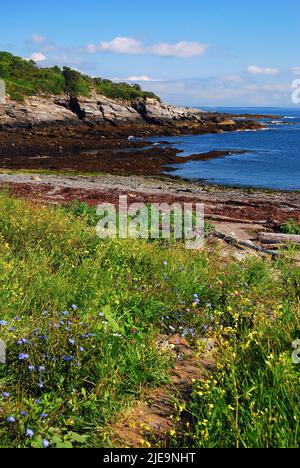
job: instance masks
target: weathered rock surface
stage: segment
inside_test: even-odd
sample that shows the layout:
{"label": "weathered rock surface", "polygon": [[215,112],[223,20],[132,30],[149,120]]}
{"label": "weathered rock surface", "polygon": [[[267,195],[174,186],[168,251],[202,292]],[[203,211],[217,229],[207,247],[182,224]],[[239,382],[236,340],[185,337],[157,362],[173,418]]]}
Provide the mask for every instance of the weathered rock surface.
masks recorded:
{"label": "weathered rock surface", "polygon": [[12,101],[8,101],[0,105],[0,128],[19,127],[29,127],[34,125],[51,124],[58,124],[63,123],[68,124],[78,122],[78,117],[70,110],[54,103],[53,99],[47,99],[39,97],[29,97],[24,103],[20,103]]}
{"label": "weathered rock surface", "polygon": [[132,124],[136,125],[151,124],[157,124],[161,125],[169,123],[184,122],[201,122],[201,112],[196,110],[165,105],[153,99],[145,100],[139,100],[129,105],[126,103],[113,100],[100,95],[95,95],[90,98],[82,98],[54,97],[50,98],[34,97],[27,98],[23,103],[8,101],[0,105],[0,127],[22,127],[46,124],[68,124],[83,121],[89,124],[98,124],[102,125],[109,124],[113,125]]}
{"label": "weathered rock surface", "polygon": [[45,126],[59,127],[74,126],[85,124],[89,126],[101,126],[102,129],[116,127],[120,130],[131,127],[131,131],[138,133],[143,129],[148,128],[148,134],[155,130],[156,135],[161,130],[165,134],[196,133],[205,133],[229,131],[252,128],[261,128],[260,124],[254,121],[237,119],[233,116],[222,114],[204,112],[196,109],[178,107],[164,104],[154,99],[139,99],[130,103],[106,98],[102,95],[94,93],[90,98],[61,96],[62,97],[29,97],[22,103],[8,100],[0,105],[0,129],[13,128],[29,128]]}
{"label": "weathered rock surface", "polygon": [[182,121],[193,122],[203,122],[203,113],[202,111],[190,108],[182,108],[164,104],[154,99],[148,99],[146,100],[138,100],[133,103],[133,106],[138,112],[148,123],[159,124],[168,122],[169,123],[184,122]]}

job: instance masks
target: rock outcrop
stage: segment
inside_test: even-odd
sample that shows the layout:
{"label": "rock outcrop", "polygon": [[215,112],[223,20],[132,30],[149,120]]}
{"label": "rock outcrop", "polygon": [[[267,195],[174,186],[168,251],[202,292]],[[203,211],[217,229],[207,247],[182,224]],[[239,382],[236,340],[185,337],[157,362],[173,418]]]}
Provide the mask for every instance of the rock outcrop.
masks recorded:
{"label": "rock outcrop", "polygon": [[196,122],[201,120],[201,112],[196,110],[165,105],[153,99],[145,100],[139,100],[130,104],[109,99],[101,95],[95,95],[90,98],[64,97],[57,98],[57,97],[44,98],[35,96],[28,98],[22,103],[10,101],[0,104],[0,128],[19,127],[29,127],[38,125],[66,124],[84,122],[88,124],[113,125],[118,125],[127,124],[132,125],[155,124],[161,125],[166,124],[171,124],[177,122]]}
{"label": "rock outcrop", "polygon": [[246,120],[236,120],[231,116],[205,112],[187,107],[186,108],[166,105],[155,99],[139,99],[130,103],[106,98],[102,95],[94,93],[90,98],[61,96],[48,98],[36,96],[27,98],[21,103],[8,100],[0,105],[0,129],[11,128],[29,128],[41,126],[61,126],[86,124],[90,126],[99,125],[104,128],[113,126],[118,128],[133,127],[132,131],[148,127],[151,133],[151,127],[156,129],[160,127],[167,132],[175,133],[192,132],[196,133],[207,132],[219,132],[249,128],[259,128],[260,124]]}
{"label": "rock outcrop", "polygon": [[190,108],[185,108],[162,104],[162,103],[154,99],[140,100],[140,99],[133,102],[133,108],[142,116],[144,120],[151,124],[158,124],[158,125],[167,123],[172,124],[178,122],[203,122],[203,111],[198,110]]}
{"label": "rock outcrop", "polygon": [[24,103],[20,103],[12,101],[8,101],[5,103],[0,105],[0,128],[21,127],[30,127],[35,125],[54,124],[66,124],[75,123],[78,121],[78,117],[70,110],[54,103],[53,99],[49,99],[38,97],[29,97]]}

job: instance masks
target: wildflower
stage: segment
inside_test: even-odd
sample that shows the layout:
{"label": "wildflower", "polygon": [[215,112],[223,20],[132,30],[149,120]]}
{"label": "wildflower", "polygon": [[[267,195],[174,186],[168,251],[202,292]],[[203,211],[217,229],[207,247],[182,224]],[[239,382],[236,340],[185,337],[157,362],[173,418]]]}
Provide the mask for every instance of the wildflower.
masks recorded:
{"label": "wildflower", "polygon": [[115,333],[114,332],[113,337],[122,337],[122,335],[117,333]]}
{"label": "wildflower", "polygon": [[0,326],[1,326],[5,327],[7,324],[7,322],[3,320],[0,321]]}
{"label": "wildflower", "polygon": [[63,314],[65,316],[69,316],[69,312],[68,311],[64,311]]}
{"label": "wildflower", "polygon": [[16,318],[15,316],[13,320],[15,321],[19,321],[22,319],[20,317],[16,316]]}
{"label": "wildflower", "polygon": [[33,372],[35,368],[35,366],[29,365],[28,368],[30,372]]}
{"label": "wildflower", "polygon": [[63,361],[68,362],[73,361],[74,359],[73,355],[72,357],[71,355],[70,357],[65,355],[63,356],[62,357]]}
{"label": "wildflower", "polygon": [[48,448],[50,446],[50,442],[46,439],[43,439],[43,446],[44,448]]}
{"label": "wildflower", "polygon": [[39,399],[37,399],[36,398],[35,403],[39,405],[41,403]]}
{"label": "wildflower", "polygon": [[48,414],[46,413],[42,413],[40,416],[41,419],[46,419],[48,416]]}
{"label": "wildflower", "polygon": [[169,326],[169,329],[174,333],[176,330],[173,326]]}
{"label": "wildflower", "polygon": [[7,392],[3,392],[2,395],[4,398],[9,398],[10,396],[11,395]]}
{"label": "wildflower", "polygon": [[70,307],[75,311],[77,310],[77,306],[74,304]]}
{"label": "wildflower", "polygon": [[25,417],[27,413],[25,411],[21,411],[20,414],[22,417]]}
{"label": "wildflower", "polygon": [[79,349],[80,349],[80,352],[85,352],[85,350],[81,345]]}
{"label": "wildflower", "polygon": [[32,438],[34,435],[34,433],[31,429],[27,428],[26,432],[26,436],[30,438]]}
{"label": "wildflower", "polygon": [[14,328],[13,327],[9,327],[9,332],[14,332]]}
{"label": "wildflower", "polygon": [[39,366],[38,369],[39,372],[41,373],[45,372],[46,368],[43,366]]}
{"label": "wildflower", "polygon": [[137,332],[138,331],[134,328],[131,329],[131,334],[136,334]]}
{"label": "wildflower", "polygon": [[165,261],[162,263],[166,266],[169,264],[167,263],[169,262]]}
{"label": "wildflower", "polygon": [[20,362],[21,361],[29,359],[29,355],[28,354],[20,353],[18,358]]}
{"label": "wildflower", "polygon": [[68,340],[71,345],[74,346],[75,344],[75,340],[71,339]]}
{"label": "wildflower", "polygon": [[25,338],[23,338],[19,340],[18,339],[17,344],[20,346],[24,344],[28,342],[27,341]]}
{"label": "wildflower", "polygon": [[40,389],[44,388],[44,384],[41,380],[38,385],[38,386]]}
{"label": "wildflower", "polygon": [[15,417],[11,416],[10,415],[7,419],[8,422],[12,424],[15,423],[16,419],[15,421]]}

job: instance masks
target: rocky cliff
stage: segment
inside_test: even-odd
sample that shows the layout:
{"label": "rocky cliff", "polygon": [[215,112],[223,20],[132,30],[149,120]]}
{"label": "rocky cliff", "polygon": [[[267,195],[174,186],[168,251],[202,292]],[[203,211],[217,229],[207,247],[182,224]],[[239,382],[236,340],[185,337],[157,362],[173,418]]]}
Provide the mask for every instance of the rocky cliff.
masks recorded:
{"label": "rocky cliff", "polygon": [[[38,96],[27,98],[24,102],[20,103],[8,100],[4,103],[0,104],[0,128],[24,127],[23,128],[42,125],[61,124],[75,124],[84,122],[88,124],[109,125],[142,125],[146,124],[165,125],[175,125],[185,123],[201,124],[207,118],[207,114],[195,109],[187,108],[182,108],[163,104],[154,99],[142,99],[127,103],[119,101],[115,101],[99,95],[94,95],[92,98],[60,97],[43,98]],[[222,121],[221,116],[217,120]]]}

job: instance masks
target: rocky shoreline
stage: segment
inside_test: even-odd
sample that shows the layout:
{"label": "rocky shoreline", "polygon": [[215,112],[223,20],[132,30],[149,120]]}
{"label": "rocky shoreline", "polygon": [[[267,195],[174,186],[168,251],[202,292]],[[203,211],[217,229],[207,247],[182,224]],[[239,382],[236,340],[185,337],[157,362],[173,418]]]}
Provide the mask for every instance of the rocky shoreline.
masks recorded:
{"label": "rocky shoreline", "polygon": [[27,98],[22,103],[8,100],[0,105],[0,129],[13,129],[20,128],[31,129],[36,127],[53,126],[74,126],[84,124],[91,127],[97,126],[109,128],[113,127],[124,128],[123,136],[130,126],[134,126],[138,134],[144,134],[146,126],[151,133],[156,133],[156,127],[165,127],[165,131],[171,132],[194,131],[198,132],[223,131],[229,128],[251,128],[259,126],[258,122],[237,120],[225,114],[209,113],[188,107],[184,108],[165,104],[155,99],[137,99],[131,102],[110,99],[94,93],[90,98],[82,98],[73,96],[49,97],[43,97],[35,96]]}
{"label": "rocky shoreline", "polygon": [[[146,140],[149,136],[171,136],[185,134],[219,133],[230,131],[263,128],[259,122],[229,115],[203,112],[199,110],[165,105],[155,99],[137,100],[131,103],[111,100],[95,94],[92,98],[87,99],[72,97],[49,98],[35,97],[29,98],[23,103],[8,101],[0,106],[0,169],[61,170],[87,172],[101,172],[119,174],[157,175],[174,163],[183,162],[176,149],[165,146],[156,148]],[[205,155],[194,155],[191,159],[205,159],[225,155],[221,152],[212,152]],[[133,140],[133,136],[145,139],[139,141]]]}

